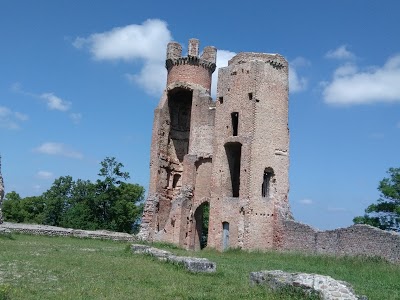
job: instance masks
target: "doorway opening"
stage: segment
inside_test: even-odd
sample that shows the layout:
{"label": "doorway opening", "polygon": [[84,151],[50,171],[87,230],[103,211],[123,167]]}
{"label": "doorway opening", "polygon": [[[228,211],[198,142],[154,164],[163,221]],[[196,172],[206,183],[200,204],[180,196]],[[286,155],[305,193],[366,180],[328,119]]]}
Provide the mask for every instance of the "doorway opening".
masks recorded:
{"label": "doorway opening", "polygon": [[194,250],[200,250],[206,247],[207,246],[208,238],[209,216],[209,202],[205,202],[199,206],[196,210],[194,215],[196,223],[196,231],[194,245]]}

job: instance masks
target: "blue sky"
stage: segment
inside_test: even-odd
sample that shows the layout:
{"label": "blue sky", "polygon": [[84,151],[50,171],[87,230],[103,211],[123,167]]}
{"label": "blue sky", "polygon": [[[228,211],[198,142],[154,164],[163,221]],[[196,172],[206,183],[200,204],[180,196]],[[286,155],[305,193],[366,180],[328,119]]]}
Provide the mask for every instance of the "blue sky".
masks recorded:
{"label": "blue sky", "polygon": [[115,156],[131,174],[131,181],[147,187],[149,178],[149,155],[153,113],[165,84],[164,62],[167,42],[173,40],[180,42],[187,49],[187,40],[194,37],[200,40],[200,48],[211,44],[219,49],[218,66],[223,66],[234,53],[251,52],[282,53],[290,63],[290,107],[289,124],[291,137],[290,202],[295,219],[321,229],[330,229],[351,225],[353,216],[362,214],[364,209],[378,198],[377,186],[389,167],[399,167],[400,129],[400,37],[399,1],[340,0],[336,1],[205,1],[193,3],[185,1],[44,1],[0,0],[0,126],[2,170],[7,192],[14,190],[22,196],[38,195],[50,187],[56,177],[70,175],[74,178],[96,180],[100,161],[107,156]]}

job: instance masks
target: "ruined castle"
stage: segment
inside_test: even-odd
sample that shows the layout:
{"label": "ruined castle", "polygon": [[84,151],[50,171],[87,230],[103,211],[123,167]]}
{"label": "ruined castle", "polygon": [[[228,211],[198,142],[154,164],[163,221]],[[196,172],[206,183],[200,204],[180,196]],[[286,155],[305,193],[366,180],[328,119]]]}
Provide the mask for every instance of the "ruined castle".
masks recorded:
{"label": "ruined castle", "polygon": [[146,240],[171,242],[187,249],[197,250],[204,246],[205,226],[206,219],[203,214],[209,214],[207,246],[221,250],[229,248],[256,249],[278,248],[282,238],[282,221],[292,217],[288,202],[289,182],[288,178],[289,162],[288,92],[288,63],[280,54],[239,53],[230,60],[228,66],[218,70],[217,99],[211,99],[211,75],[215,71],[217,50],[213,47],[205,47],[200,56],[198,39],[190,39],[187,56],[182,56],[182,46],[174,41],[167,45],[166,67],[168,72],[166,88],[155,111],[152,136],[149,192],[142,219],[140,237]]}

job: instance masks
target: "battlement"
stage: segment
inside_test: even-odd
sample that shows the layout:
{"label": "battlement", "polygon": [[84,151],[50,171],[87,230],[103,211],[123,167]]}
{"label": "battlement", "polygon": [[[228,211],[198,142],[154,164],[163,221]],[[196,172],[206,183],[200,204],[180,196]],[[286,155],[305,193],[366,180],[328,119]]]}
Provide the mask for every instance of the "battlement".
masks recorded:
{"label": "battlement", "polygon": [[182,56],[182,46],[176,42],[172,42],[168,43],[167,48],[166,61],[165,66],[168,72],[167,81],[167,89],[172,85],[180,84],[199,85],[209,91],[211,90],[211,77],[216,68],[216,57],[217,51],[215,47],[209,46],[205,47],[202,54],[199,56],[199,39],[189,39],[188,52],[187,56]]}
{"label": "battlement", "polygon": [[182,46],[176,42],[172,42],[168,43],[167,48],[166,62],[165,66],[168,71],[174,66],[183,65],[191,65],[200,66],[210,71],[211,73],[215,71],[216,65],[216,56],[217,52],[216,48],[212,46],[208,46],[203,49],[203,53],[199,56],[199,39],[190,39],[188,46],[188,52],[187,56],[182,56]]}
{"label": "battlement", "polygon": [[228,65],[235,64],[242,64],[251,61],[262,61],[269,64],[276,69],[281,70],[279,69],[288,68],[288,63],[286,59],[282,56],[278,54],[263,53],[245,52],[241,52],[233,57],[233,58],[229,60]]}

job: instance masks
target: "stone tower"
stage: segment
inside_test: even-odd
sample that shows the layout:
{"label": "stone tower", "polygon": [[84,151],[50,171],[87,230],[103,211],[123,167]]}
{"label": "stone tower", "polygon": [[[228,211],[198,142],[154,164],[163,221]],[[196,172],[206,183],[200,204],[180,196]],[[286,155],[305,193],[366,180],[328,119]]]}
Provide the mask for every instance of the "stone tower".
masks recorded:
{"label": "stone tower", "polygon": [[281,236],[281,221],[290,216],[288,201],[289,134],[288,129],[288,64],[282,56],[273,54],[241,53],[230,60],[228,66],[219,70],[217,100],[213,101],[210,95],[211,76],[216,66],[216,48],[207,46],[199,57],[199,40],[190,39],[187,56],[182,56],[182,47],[177,43],[168,43],[166,65],[168,72],[167,85],[159,104],[155,111],[152,137],[149,194],[145,204],[139,236],[143,239],[153,241],[158,240],[177,244],[187,249],[197,250],[205,245],[207,214],[209,220],[207,245],[222,250],[232,246],[247,249],[264,249],[278,247]]}
{"label": "stone tower", "polygon": [[1,209],[4,196],[4,183],[1,170],[1,154],[0,157],[0,224],[4,223],[3,222],[3,218],[2,211]]}
{"label": "stone tower", "polygon": [[248,53],[240,53],[231,59],[227,67],[219,69],[215,121],[211,203],[208,245],[221,250],[231,246],[246,249],[266,249],[276,247],[281,237],[280,219],[290,216],[288,201],[289,184],[288,180],[289,158],[288,103],[288,64],[282,56],[274,54]]}

